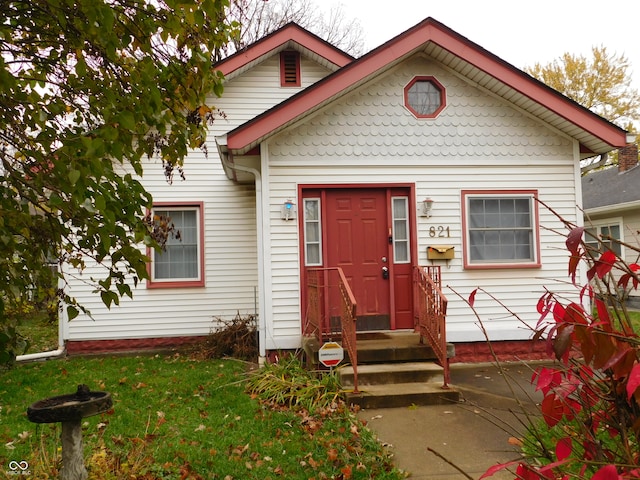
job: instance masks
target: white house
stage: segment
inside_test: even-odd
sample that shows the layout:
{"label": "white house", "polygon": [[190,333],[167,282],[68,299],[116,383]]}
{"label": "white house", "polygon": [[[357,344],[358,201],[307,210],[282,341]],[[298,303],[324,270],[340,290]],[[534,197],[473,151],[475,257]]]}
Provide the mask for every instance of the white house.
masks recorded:
{"label": "white house", "polygon": [[[217,319],[257,313],[261,355],[273,350],[299,348],[308,307],[308,268],[342,267],[355,297],[360,329],[402,330],[414,328],[412,271],[416,266],[441,265],[442,289],[449,301],[446,323],[447,340],[461,346],[485,340],[474,315],[462,298],[481,285],[505,305],[480,295],[475,304],[493,341],[516,341],[530,338],[530,332],[504,306],[532,325],[537,321],[536,303],[545,288],[567,290],[567,257],[560,220],[534,200],[538,198],[567,220],[582,223],[581,205],[580,159],[626,146],[628,133],[556,92],[430,17],[357,60],[291,23],[218,64],[226,78],[223,98],[211,100],[226,115],[209,130],[208,157],[196,150],[185,162],[186,180],[167,185],[160,165],[149,162],[143,182],[153,195],[156,210],[168,213],[181,231],[182,241],[172,243],[167,254],[154,257],[150,265],[153,279],[138,286],[133,298],[108,311],[81,281],[71,280],[70,293],[91,310],[93,318],[81,317],[63,323],[62,334],[69,352],[170,345],[209,333]],[[435,245],[436,253],[429,259],[428,250]]]}

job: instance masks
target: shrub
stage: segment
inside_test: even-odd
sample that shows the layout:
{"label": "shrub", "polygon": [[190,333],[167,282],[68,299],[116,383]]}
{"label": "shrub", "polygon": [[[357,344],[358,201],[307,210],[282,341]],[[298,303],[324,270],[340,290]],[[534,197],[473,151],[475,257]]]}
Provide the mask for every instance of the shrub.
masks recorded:
{"label": "shrub", "polygon": [[254,315],[241,316],[239,312],[232,320],[215,319],[219,326],[215,329],[201,342],[196,345],[196,349],[199,354],[205,358],[217,359],[227,357],[256,362],[259,353],[257,333],[257,317]]}
{"label": "shrub", "polygon": [[319,376],[304,368],[299,359],[292,355],[284,356],[276,363],[268,363],[262,368],[250,373],[247,383],[247,392],[260,397],[262,401],[274,405],[305,408],[310,411],[335,407],[342,399],[342,390],[338,376],[336,372],[321,372]]}
{"label": "shrub", "polygon": [[[481,478],[486,478],[505,468],[515,468],[516,477],[525,480],[549,480],[577,478],[589,478],[595,480],[618,480],[640,478],[640,338],[636,335],[625,301],[627,292],[638,289],[640,267],[637,263],[628,264],[608,248],[615,239],[607,237],[584,241],[585,228],[567,224],[569,232],[566,238],[566,245],[569,252],[569,275],[578,292],[579,304],[551,291],[544,292],[537,305],[539,317],[533,338],[545,339],[549,356],[556,361],[551,365],[539,367],[533,374],[532,382],[543,395],[541,410],[543,423],[530,425],[524,450],[528,458],[491,467]],[[587,283],[581,286],[577,280],[579,265],[587,265]],[[625,248],[640,251],[636,246],[624,244]],[[474,291],[468,301],[473,307]],[[592,247],[596,240],[599,247]]]}

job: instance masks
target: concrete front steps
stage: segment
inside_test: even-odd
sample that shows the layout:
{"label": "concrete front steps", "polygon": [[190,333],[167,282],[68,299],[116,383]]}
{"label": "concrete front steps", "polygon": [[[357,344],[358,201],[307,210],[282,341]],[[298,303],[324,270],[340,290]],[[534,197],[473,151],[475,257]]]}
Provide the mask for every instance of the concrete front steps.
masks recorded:
{"label": "concrete front steps", "polygon": [[[338,368],[341,384],[347,392],[347,402],[365,408],[379,408],[402,407],[414,405],[431,405],[455,403],[460,400],[460,392],[453,387],[443,388],[444,379],[443,368],[434,362],[435,356],[431,348],[426,345],[419,344],[419,336],[412,332],[377,332],[358,335],[357,343],[358,355],[358,373],[359,393],[353,393],[353,369],[350,364]],[[453,345],[449,345],[448,356],[453,356],[454,352]]]}
{"label": "concrete front steps", "polygon": [[362,365],[358,365],[359,393],[353,393],[353,368],[349,366],[342,367],[339,371],[340,380],[343,387],[347,392],[346,397],[348,403],[358,405],[363,408],[380,408],[403,407],[414,405],[435,405],[455,403],[460,400],[460,393],[453,387],[443,388],[443,379],[442,368],[434,363],[422,362],[402,362],[404,363]]}

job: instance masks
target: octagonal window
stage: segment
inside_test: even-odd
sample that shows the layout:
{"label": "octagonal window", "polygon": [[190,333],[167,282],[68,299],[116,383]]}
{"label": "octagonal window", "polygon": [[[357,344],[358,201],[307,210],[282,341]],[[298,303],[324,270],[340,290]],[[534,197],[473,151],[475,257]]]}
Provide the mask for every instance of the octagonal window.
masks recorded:
{"label": "octagonal window", "polygon": [[425,118],[433,118],[437,116],[446,105],[445,92],[444,88],[434,77],[415,77],[405,88],[404,93],[405,101],[405,105],[416,117]]}

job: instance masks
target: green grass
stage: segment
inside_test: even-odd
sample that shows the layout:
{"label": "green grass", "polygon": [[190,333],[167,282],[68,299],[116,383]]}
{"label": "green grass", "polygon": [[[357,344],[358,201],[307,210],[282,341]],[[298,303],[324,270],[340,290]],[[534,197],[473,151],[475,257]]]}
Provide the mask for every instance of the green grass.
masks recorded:
{"label": "green grass", "polygon": [[640,332],[640,311],[634,311],[628,310],[629,319],[635,332]]}
{"label": "green grass", "polygon": [[232,360],[198,360],[179,354],[170,357],[158,356],[76,358],[18,365],[13,369],[0,373],[0,476],[9,475],[7,467],[11,461],[28,461],[32,478],[56,478],[60,463],[60,426],[56,424],[35,425],[27,420],[26,410],[30,403],[50,396],[76,392],[77,384],[84,383],[92,389],[111,392],[115,404],[110,412],[85,419],[83,423],[85,460],[91,479],[239,479],[312,478],[395,479],[404,478],[403,473],[393,468],[387,455],[372,433],[360,424],[352,413],[343,408],[323,409],[318,412],[285,408],[270,408],[245,392],[247,364]]}
{"label": "green grass", "polygon": [[[612,322],[614,328],[618,329],[622,329],[624,325],[630,325],[633,330],[636,334],[640,334],[640,311],[634,310],[626,310],[626,318],[622,312],[619,318],[615,313],[614,309],[610,308],[609,311]],[[593,311],[594,318],[598,318],[597,312]]]}
{"label": "green grass", "polygon": [[18,327],[19,333],[27,339],[29,344],[26,353],[35,353],[56,350],[58,347],[58,327],[57,323],[51,323],[48,319],[46,313],[35,313],[20,320]]}

